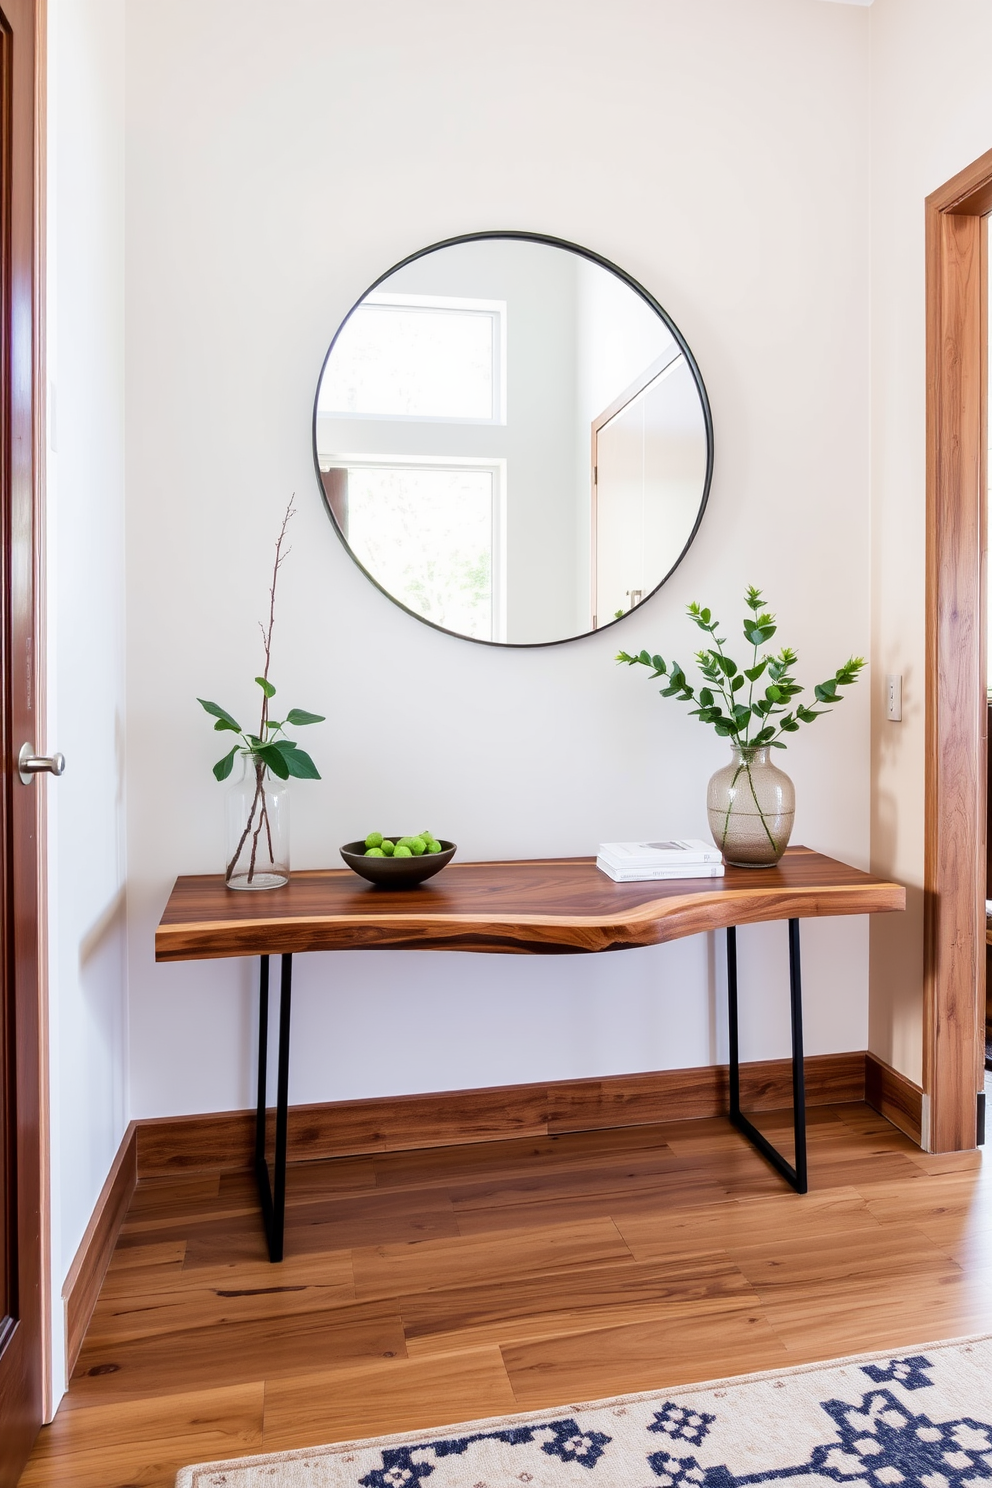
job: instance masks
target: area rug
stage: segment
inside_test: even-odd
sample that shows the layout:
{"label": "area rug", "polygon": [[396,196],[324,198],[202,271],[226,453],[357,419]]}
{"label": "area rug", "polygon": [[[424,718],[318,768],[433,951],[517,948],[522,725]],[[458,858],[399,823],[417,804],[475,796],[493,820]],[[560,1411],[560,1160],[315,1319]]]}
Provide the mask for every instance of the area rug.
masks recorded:
{"label": "area rug", "polygon": [[905,1353],[861,1355],[818,1364],[421,1431],[189,1467],[178,1473],[177,1488],[414,1488],[425,1482],[434,1488],[656,1488],[749,1488],[774,1482],[800,1488],[979,1488],[992,1481],[992,1334],[923,1346]]}

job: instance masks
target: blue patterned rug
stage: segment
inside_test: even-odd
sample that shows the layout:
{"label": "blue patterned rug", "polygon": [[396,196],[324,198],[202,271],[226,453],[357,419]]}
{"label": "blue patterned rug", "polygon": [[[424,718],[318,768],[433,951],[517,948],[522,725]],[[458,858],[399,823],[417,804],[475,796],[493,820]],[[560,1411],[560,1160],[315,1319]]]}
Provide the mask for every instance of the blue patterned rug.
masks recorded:
{"label": "blue patterned rug", "polygon": [[821,1364],[411,1433],[189,1467],[179,1473],[176,1488],[419,1488],[508,1488],[519,1483],[531,1488],[752,1488],[773,1483],[792,1488],[984,1488],[992,1483],[992,1336],[919,1347],[901,1354],[863,1355]]}

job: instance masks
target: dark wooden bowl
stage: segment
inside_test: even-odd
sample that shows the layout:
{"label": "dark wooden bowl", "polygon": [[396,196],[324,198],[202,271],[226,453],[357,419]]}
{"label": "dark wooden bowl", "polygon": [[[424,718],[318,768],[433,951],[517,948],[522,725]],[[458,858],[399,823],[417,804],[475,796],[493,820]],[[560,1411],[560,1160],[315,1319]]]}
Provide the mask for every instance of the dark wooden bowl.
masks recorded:
{"label": "dark wooden bowl", "polygon": [[372,883],[396,889],[416,886],[439,872],[451,861],[456,851],[456,844],[438,838],[442,848],[442,852],[408,857],[367,857],[364,841],[350,842],[339,849],[341,856],[349,868]]}

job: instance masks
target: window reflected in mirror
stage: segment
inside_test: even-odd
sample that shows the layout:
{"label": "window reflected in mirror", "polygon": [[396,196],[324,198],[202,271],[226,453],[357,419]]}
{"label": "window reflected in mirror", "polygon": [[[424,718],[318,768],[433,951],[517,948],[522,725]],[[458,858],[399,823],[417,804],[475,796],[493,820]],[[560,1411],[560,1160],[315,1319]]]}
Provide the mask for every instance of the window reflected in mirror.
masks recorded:
{"label": "window reflected in mirror", "polygon": [[455,241],[423,252],[387,275],[356,306],[337,333],[324,364],[315,407],[315,457],[328,510],[352,555],[385,593],[428,624],[475,640],[516,645],[552,643],[598,629],[649,596],[678,564],[699,523],[708,488],[713,449],[705,391],[689,350],[668,317],[633,281],[579,248],[524,236],[490,235]]}

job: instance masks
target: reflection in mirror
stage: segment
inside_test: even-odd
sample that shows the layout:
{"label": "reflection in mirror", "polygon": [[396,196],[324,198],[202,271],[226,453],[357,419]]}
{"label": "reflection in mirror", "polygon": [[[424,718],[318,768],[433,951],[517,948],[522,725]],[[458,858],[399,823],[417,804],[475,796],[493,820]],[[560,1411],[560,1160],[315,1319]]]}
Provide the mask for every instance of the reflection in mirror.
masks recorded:
{"label": "reflection in mirror", "polygon": [[488,235],[446,243],[417,256],[387,275],[355,307],[334,339],[322,372],[315,410],[315,456],[327,505],[346,546],[381,589],[420,618],[459,635],[499,644],[547,644],[598,629],[651,594],[679,562],[699,523],[708,488],[713,449],[705,391],[687,347],[662,310],[620,272],[575,247],[525,236]]}

